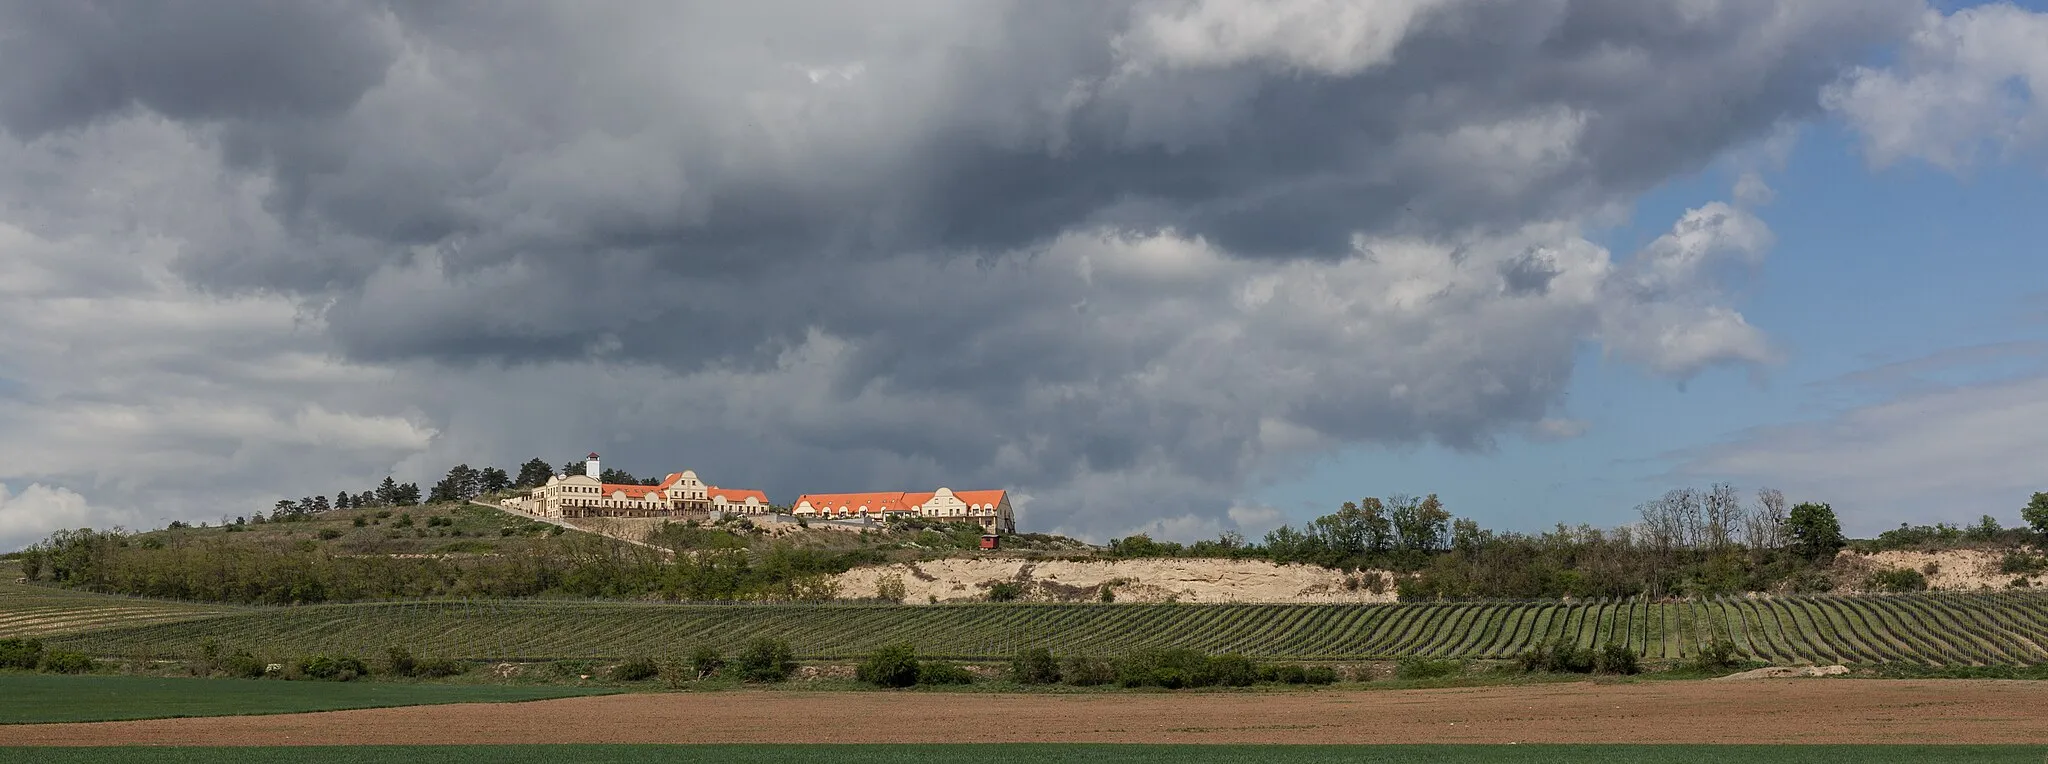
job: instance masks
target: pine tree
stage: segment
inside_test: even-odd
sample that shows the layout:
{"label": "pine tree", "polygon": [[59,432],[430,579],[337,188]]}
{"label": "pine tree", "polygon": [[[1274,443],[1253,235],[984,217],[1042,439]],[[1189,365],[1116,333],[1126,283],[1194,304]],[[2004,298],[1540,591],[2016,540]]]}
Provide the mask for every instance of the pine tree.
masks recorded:
{"label": "pine tree", "polygon": [[336,494],[333,500],[333,505],[335,509],[349,509],[353,508],[353,500],[350,494],[344,491]]}
{"label": "pine tree", "polygon": [[480,471],[478,488],[481,493],[497,493],[507,490],[513,486],[507,471],[493,467],[487,467]]}
{"label": "pine tree", "polygon": [[387,476],[376,490],[376,503],[380,506],[390,506],[398,504],[400,487],[393,477]]}
{"label": "pine tree", "polygon": [[532,488],[544,486],[553,474],[548,464],[537,456],[521,465],[517,478],[513,485],[514,488]]}

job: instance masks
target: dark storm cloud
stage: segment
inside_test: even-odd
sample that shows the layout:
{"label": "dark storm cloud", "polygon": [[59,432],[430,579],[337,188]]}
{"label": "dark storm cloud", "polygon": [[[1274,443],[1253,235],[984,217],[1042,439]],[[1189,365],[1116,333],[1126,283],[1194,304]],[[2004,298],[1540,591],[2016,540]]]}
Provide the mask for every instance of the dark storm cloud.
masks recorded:
{"label": "dark storm cloud", "polygon": [[[1546,416],[1568,382],[1576,344],[1593,335],[1671,375],[1762,357],[1740,316],[1708,304],[1673,310],[1608,284],[1609,257],[1571,224],[1813,112],[1818,88],[1918,18],[1911,0],[1781,2],[1186,2],[1014,3],[908,0],[884,3],[399,3],[6,5],[0,121],[19,142],[161,116],[217,154],[236,198],[259,197],[261,219],[211,223],[202,205],[225,191],[193,184],[129,191],[155,199],[190,197],[165,262],[207,295],[289,297],[348,363],[402,370],[389,395],[418,405],[451,463],[467,448],[578,453],[611,437],[772,490],[1002,484],[1041,496],[1033,524],[1101,535],[1178,517],[1183,529],[1219,524],[1247,479],[1281,460],[1355,442],[1485,445],[1496,432]],[[424,436],[377,419],[373,444],[409,444]],[[1693,271],[1670,266],[1672,293],[1703,295]],[[105,210],[69,223],[104,227]]]}

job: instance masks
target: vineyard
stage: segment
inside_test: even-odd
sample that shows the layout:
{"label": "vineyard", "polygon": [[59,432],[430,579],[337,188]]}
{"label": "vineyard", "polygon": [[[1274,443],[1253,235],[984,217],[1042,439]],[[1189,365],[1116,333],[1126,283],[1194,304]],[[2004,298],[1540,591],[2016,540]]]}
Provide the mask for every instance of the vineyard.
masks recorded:
{"label": "vineyard", "polygon": [[242,611],[233,607],[124,597],[13,583],[11,577],[0,583],[0,637],[37,637],[124,626],[162,623],[212,617]]}
{"label": "vineyard", "polygon": [[754,637],[786,639],[806,660],[846,659],[894,642],[910,642],[924,653],[966,660],[1006,658],[1022,648],[1046,647],[1058,654],[1110,655],[1142,647],[1180,647],[1269,658],[1324,660],[1421,656],[1486,659],[1511,658],[1534,645],[1562,640],[1588,646],[1617,642],[1649,660],[1682,660],[1716,640],[1730,640],[1742,654],[1774,663],[2004,665],[2048,663],[2048,596],[2027,592],[2000,593],[1734,598],[1658,603],[1641,599],[1381,604],[986,604],[930,606],[750,604],[704,605],[604,602],[516,601],[375,603],[252,610],[200,620],[114,628],[52,639],[53,645],[110,656],[144,649],[163,656],[192,655],[204,639],[269,654],[374,654],[395,643],[425,655],[494,660],[599,659],[677,653],[705,644],[731,651]]}

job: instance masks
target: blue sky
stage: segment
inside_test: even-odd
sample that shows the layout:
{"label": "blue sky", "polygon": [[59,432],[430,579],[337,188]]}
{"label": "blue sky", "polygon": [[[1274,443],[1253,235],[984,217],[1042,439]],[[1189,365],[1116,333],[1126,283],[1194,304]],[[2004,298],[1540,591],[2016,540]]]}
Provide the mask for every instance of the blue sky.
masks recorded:
{"label": "blue sky", "polygon": [[[1757,378],[1742,370],[1716,369],[1681,384],[1608,359],[1592,344],[1582,349],[1562,415],[1588,422],[1585,436],[1558,443],[1503,436],[1492,451],[1475,453],[1436,447],[1347,449],[1300,478],[1269,486],[1258,497],[1298,521],[1364,495],[1438,493],[1455,512],[1491,527],[1541,531],[1560,519],[1606,525],[1631,522],[1638,504],[1676,487],[1728,480],[1746,492],[1758,486],[1753,475],[1682,474],[1690,450],[1739,438],[1747,428],[1823,419],[1855,405],[1886,399],[1897,390],[1872,390],[1840,381],[1846,375],[1949,351],[2006,343],[2048,341],[2048,178],[2039,166],[1990,162],[1960,176],[1916,162],[1869,168],[1853,136],[1836,124],[1818,123],[1802,130],[1785,166],[1764,176],[1776,194],[1758,213],[1778,238],[1765,264],[1743,281],[1738,308],[1784,352],[1784,361]],[[1725,162],[1665,185],[1644,196],[1628,223],[1594,237],[1619,256],[1656,238],[1686,209],[1727,197],[1738,172]],[[2036,352],[1946,365],[1932,379],[1962,387],[2040,368]],[[1969,521],[1986,512],[2015,525],[2026,495],[1967,495],[1913,521]],[[1854,533],[1876,533],[1901,518],[1822,491],[1788,492],[1788,500],[1831,502]],[[2048,490],[2048,470],[2042,470],[2039,490]]]}

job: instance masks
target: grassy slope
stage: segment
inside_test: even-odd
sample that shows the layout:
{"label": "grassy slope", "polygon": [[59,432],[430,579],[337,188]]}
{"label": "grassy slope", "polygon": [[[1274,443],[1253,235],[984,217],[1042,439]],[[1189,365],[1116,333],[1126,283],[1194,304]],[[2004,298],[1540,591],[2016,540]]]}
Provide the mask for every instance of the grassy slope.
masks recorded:
{"label": "grassy slope", "polygon": [[607,762],[626,764],[672,762],[888,764],[970,761],[980,764],[1038,764],[1046,762],[1121,764],[1195,764],[1254,761],[1287,764],[1302,762],[1345,762],[1355,764],[1487,764],[1511,762],[1570,762],[1592,764],[1753,764],[1788,762],[1823,764],[2039,763],[2046,748],[2025,746],[1645,746],[1623,745],[1546,746],[1307,746],[1004,744],[1000,745],[786,745],[404,747],[125,748],[15,749],[20,760],[54,764],[101,764],[205,762],[339,764],[401,763],[405,764]]}
{"label": "grassy slope", "polygon": [[[929,606],[833,605],[684,605],[616,602],[488,601],[335,605],[255,610],[210,620],[105,630],[51,640],[51,646],[122,657],[144,649],[159,657],[190,657],[204,638],[271,657],[313,653],[374,655],[395,644],[428,656],[501,660],[603,659],[657,656],[706,644],[731,652],[758,635],[786,639],[803,659],[851,659],[893,642],[910,642],[930,656],[960,659],[1006,659],[1022,648],[1043,646],[1059,654],[1113,655],[1140,647],[1182,647],[1263,657],[1326,660],[1441,655],[1465,658],[1510,658],[1532,645],[1569,635],[1583,645],[1595,645],[1593,629],[1577,627],[1620,609],[1613,603],[1510,603],[1361,605],[984,604]],[[1735,627],[1739,653],[1766,656],[1781,653],[1816,662],[2021,665],[2048,661],[2042,647],[2013,635],[2048,632],[2048,596],[2026,593],[1820,598],[1765,603],[1764,608],[1825,614],[1888,613],[1886,618],[1841,618],[1857,630],[1855,641],[1778,616],[1758,618],[1751,603],[1725,602],[1631,607],[1623,629],[1602,628],[1600,640],[1614,630],[1637,635],[1629,642],[1650,659],[1679,660],[1697,653],[1696,640],[1641,640],[1643,626],[1666,619],[1660,608],[1680,607],[1700,618]],[[1473,635],[1472,629],[1504,631],[1517,620],[1497,616],[1507,608],[1569,608],[1572,618],[1553,617],[1541,628]],[[1996,631],[1967,619],[1998,623]],[[1496,615],[1474,618],[1475,608]],[[1883,646],[1859,652],[1855,644]]]}
{"label": "grassy slope", "polygon": [[452,703],[511,702],[607,693],[612,691],[570,687],[522,686],[475,686],[378,682],[291,682],[256,680],[159,678],[120,676],[66,676],[0,673],[0,724],[97,721],[204,716],[268,714]]}

